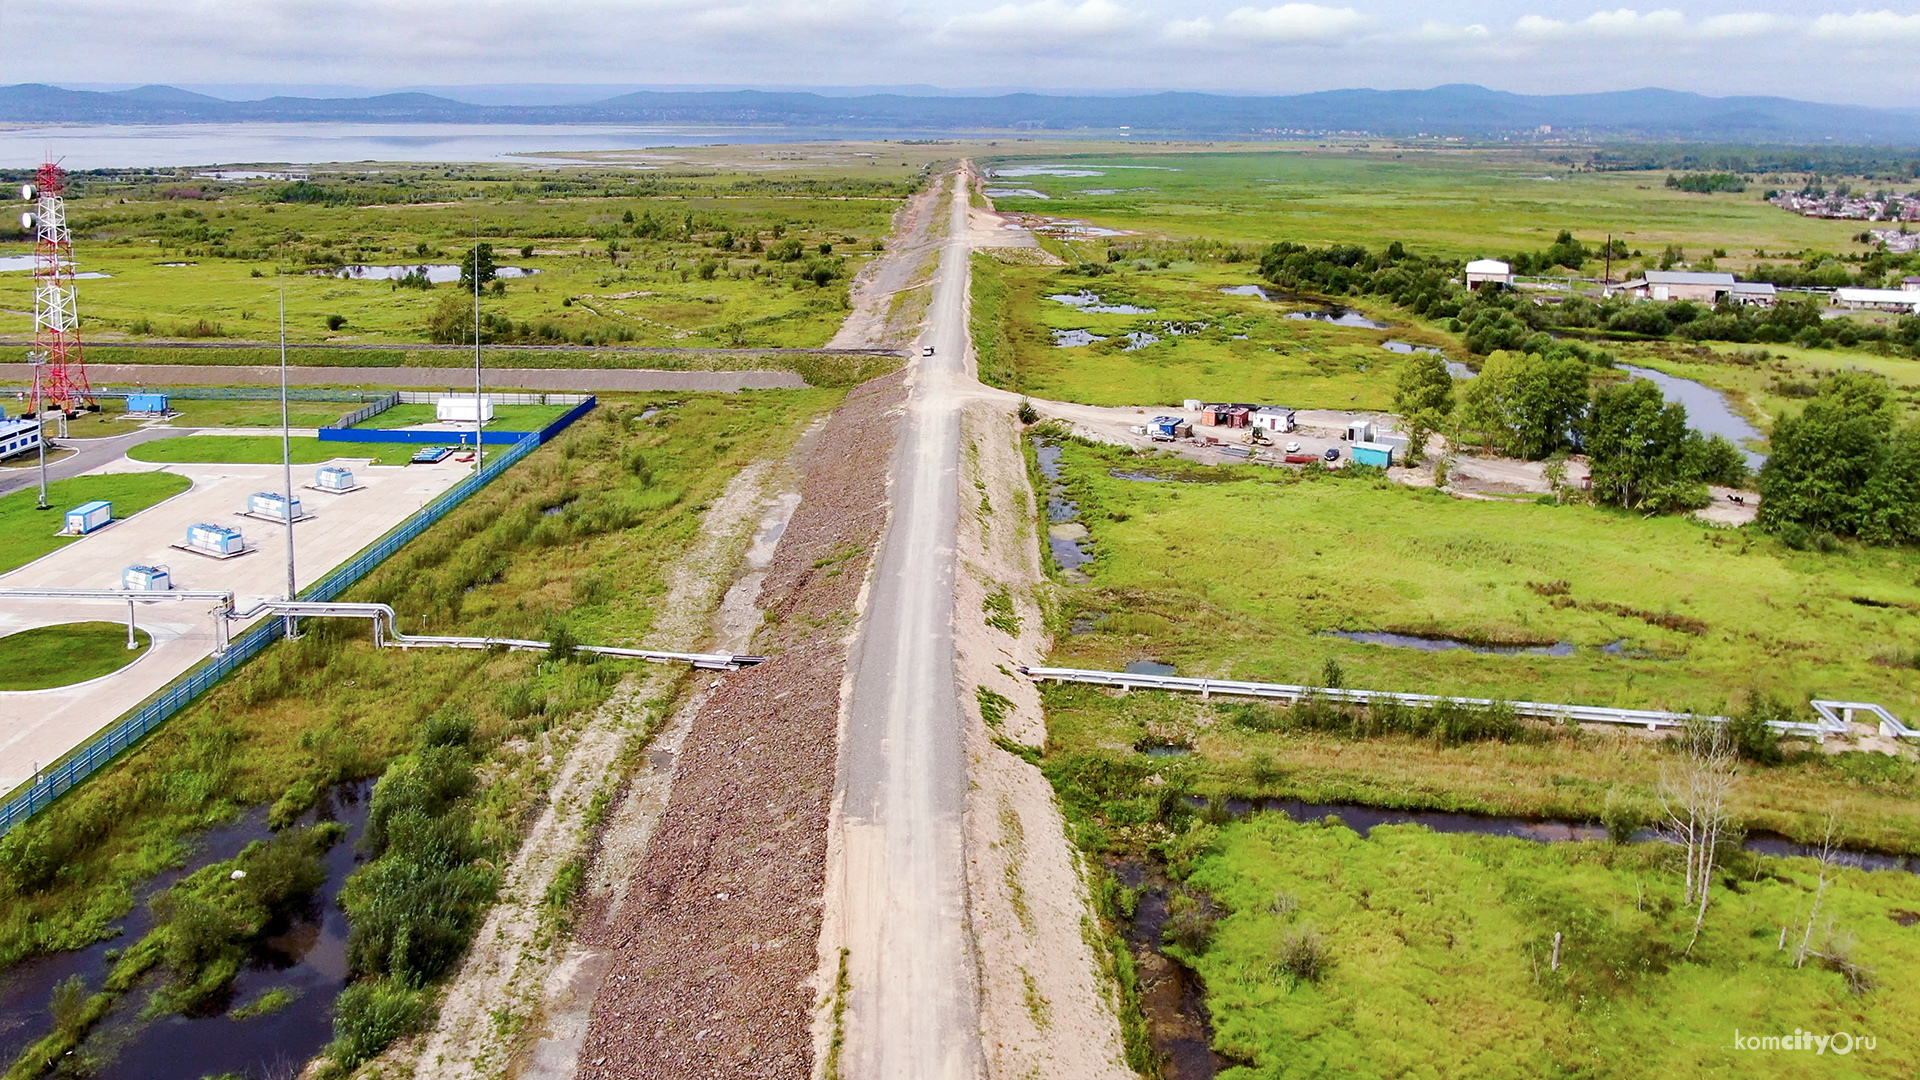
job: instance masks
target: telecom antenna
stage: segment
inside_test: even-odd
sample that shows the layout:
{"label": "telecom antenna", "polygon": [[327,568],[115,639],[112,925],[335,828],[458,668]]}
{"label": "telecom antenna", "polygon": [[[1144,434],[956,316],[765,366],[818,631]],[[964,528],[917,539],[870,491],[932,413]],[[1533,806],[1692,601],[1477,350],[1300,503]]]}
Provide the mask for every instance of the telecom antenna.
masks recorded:
{"label": "telecom antenna", "polygon": [[33,184],[21,185],[21,198],[36,203],[35,209],[21,215],[22,228],[36,232],[35,293],[35,344],[30,360],[35,375],[31,403],[33,417],[39,419],[50,407],[69,415],[96,405],[84,368],[74,281],[75,267],[64,205],[65,171],[50,161],[40,166]]}

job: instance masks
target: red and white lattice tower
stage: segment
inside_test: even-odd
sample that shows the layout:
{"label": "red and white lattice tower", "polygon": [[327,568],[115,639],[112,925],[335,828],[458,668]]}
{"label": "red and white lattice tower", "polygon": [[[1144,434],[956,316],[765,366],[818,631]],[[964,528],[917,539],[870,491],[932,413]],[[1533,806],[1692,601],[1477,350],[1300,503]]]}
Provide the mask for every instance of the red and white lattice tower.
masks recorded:
{"label": "red and white lattice tower", "polygon": [[40,418],[49,407],[70,413],[95,406],[94,397],[84,369],[74,279],[75,268],[64,205],[65,173],[56,164],[46,163],[38,170],[35,183],[21,191],[23,196],[37,203],[23,223],[36,231],[35,298],[35,346],[31,358],[34,374],[32,415]]}

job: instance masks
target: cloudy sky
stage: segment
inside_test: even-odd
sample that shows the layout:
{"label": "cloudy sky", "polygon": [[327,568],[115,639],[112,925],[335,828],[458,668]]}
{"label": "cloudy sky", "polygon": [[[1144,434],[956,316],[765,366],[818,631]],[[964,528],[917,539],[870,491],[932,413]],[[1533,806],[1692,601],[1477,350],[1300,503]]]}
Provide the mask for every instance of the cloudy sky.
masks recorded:
{"label": "cloudy sky", "polygon": [[1350,87],[1417,88],[1462,81],[1527,93],[1565,93],[1659,86],[1718,95],[1769,94],[1821,101],[1920,106],[1920,8],[1750,2],[1746,0],[1694,0],[1678,7],[1601,7],[1564,0],[1363,0],[1247,5],[1227,0],[949,0],[463,0],[0,0],[0,28],[9,43],[0,82],[337,85],[371,87],[519,83],[866,85],[930,84],[943,87],[1166,88],[1281,94]]}

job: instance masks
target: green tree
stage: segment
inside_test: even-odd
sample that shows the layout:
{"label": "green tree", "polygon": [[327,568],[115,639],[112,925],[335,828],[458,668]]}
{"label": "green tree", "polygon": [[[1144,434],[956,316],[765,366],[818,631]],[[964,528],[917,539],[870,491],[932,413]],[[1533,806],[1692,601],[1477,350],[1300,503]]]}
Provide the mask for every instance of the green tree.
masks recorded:
{"label": "green tree", "polygon": [[428,331],[431,341],[443,344],[457,344],[473,341],[474,321],[473,302],[470,296],[458,292],[443,295],[429,316]]}
{"label": "green tree", "polygon": [[1689,437],[1684,406],[1664,401],[1658,386],[1644,379],[1632,379],[1597,391],[1585,426],[1585,442],[1589,456],[1594,500],[1635,510],[1661,511],[1700,500],[1686,468]]}
{"label": "green tree", "polygon": [[478,269],[478,282],[483,285],[494,280],[497,270],[493,257],[493,246],[489,243],[482,242],[476,244],[463,256],[460,280],[461,290],[471,293],[475,287],[476,265]]}
{"label": "green tree", "polygon": [[1774,532],[1801,530],[1893,540],[1912,535],[1912,484],[1911,470],[1915,464],[1914,431],[1894,432],[1895,409],[1886,380],[1867,372],[1841,371],[1828,376],[1799,416],[1778,416],[1771,439],[1772,454],[1760,473],[1761,506],[1757,520],[1763,529]]}
{"label": "green tree", "polygon": [[1403,418],[1409,441],[1408,452],[1411,460],[1418,461],[1424,454],[1429,435],[1443,429],[1455,408],[1454,381],[1443,356],[1431,353],[1415,354],[1402,370],[1396,386],[1395,407]]}
{"label": "green tree", "polygon": [[1460,411],[1460,428],[1488,450],[1497,450],[1528,459],[1539,459],[1571,444],[1574,431],[1584,416],[1588,395],[1587,366],[1574,356],[1551,357],[1504,351],[1495,351],[1465,392]]}

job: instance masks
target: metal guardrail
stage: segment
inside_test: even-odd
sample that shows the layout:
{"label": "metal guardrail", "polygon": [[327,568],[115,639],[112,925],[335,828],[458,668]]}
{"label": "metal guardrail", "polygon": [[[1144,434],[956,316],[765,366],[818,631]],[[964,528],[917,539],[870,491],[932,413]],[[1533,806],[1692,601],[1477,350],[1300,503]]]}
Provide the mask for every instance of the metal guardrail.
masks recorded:
{"label": "metal guardrail", "polygon": [[[1550,703],[1438,696],[1422,694],[1139,674],[1096,670],[1021,666],[1018,670],[1035,681],[1051,681],[1200,693],[1204,698],[1216,694],[1285,700],[1290,703],[1308,695],[1334,701],[1365,705],[1381,699],[1427,709],[1445,703],[1485,707],[1503,705],[1518,715],[1551,720],[1618,724],[1644,727],[1649,730],[1677,728],[1694,719],[1723,724],[1728,718],[1723,716]],[[1810,736],[1821,742],[1827,734],[1846,734],[1851,726],[1823,712],[1817,723],[1773,722],[1771,726],[1788,733]]]}
{"label": "metal guardrail", "polygon": [[[33,815],[134,744],[283,635],[282,620],[268,620],[234,637],[225,652],[204,662],[187,675],[38,775],[0,804],[0,836]],[[346,563],[322,577],[300,593],[301,600],[326,601],[336,597],[491,481],[593,408],[596,401],[591,398],[538,432],[528,435],[445,492]]]}

